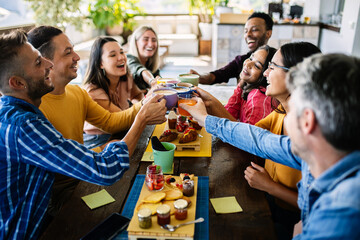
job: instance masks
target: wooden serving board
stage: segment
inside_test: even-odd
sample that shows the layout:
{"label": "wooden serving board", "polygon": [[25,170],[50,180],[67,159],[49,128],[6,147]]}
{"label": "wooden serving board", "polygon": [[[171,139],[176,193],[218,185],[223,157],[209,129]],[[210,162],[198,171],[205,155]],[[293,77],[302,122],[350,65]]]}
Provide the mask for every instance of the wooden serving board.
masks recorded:
{"label": "wooden serving board", "polygon": [[[200,151],[200,136],[198,135],[198,136],[196,140],[188,143],[179,143],[180,135],[183,133],[179,132],[177,133],[179,134],[178,136],[175,140],[170,143],[172,143],[176,145],[176,150],[178,151],[182,151],[185,149],[192,149],[195,151]],[[198,134],[199,134],[203,136],[204,136],[204,132],[203,134],[200,133],[206,130],[203,127],[201,130],[197,130]],[[167,122],[164,126],[164,131],[169,129],[168,124]],[[171,129],[169,130],[177,132],[177,130],[175,129]],[[157,137],[159,138],[162,133],[162,131]]]}
{"label": "wooden serving board", "polygon": [[[194,238],[195,228],[195,224],[186,225],[177,229],[174,233],[163,229],[157,223],[157,215],[152,216],[152,227],[147,229],[140,229],[137,214],[137,207],[141,204],[143,199],[154,192],[148,190],[144,181],[141,191],[140,195],[135,208],[134,213],[127,230],[128,232],[129,239],[139,239],[143,238],[162,239],[184,239],[188,240]],[[191,204],[188,208],[188,217],[184,220],[177,220],[173,214],[171,217],[170,224],[175,225],[186,222],[190,221],[195,220],[196,208],[196,202],[197,190],[198,178],[194,176],[194,195],[190,197]],[[173,188],[165,184],[163,191],[167,191],[175,188]],[[174,176],[178,181],[181,177]]]}

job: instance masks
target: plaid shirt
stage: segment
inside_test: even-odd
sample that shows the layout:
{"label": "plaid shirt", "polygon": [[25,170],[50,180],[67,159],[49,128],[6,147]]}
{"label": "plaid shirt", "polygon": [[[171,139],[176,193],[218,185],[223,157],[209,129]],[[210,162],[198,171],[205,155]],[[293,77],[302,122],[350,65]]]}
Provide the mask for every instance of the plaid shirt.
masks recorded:
{"label": "plaid shirt", "polygon": [[93,152],[82,145],[72,140],[64,139],[61,135],[35,106],[24,101],[10,96],[2,96],[0,100],[0,208],[0,239],[37,239],[39,232],[40,226],[48,205],[54,177],[52,171],[93,183],[103,185],[110,185],[121,178],[122,174],[129,168],[129,158],[127,146],[124,142],[110,144],[100,153]]}

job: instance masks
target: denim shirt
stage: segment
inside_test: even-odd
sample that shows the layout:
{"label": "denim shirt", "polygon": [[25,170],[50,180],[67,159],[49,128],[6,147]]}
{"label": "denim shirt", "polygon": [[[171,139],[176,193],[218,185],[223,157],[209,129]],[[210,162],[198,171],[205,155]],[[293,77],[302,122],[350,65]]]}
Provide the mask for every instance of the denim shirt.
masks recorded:
{"label": "denim shirt", "polygon": [[328,169],[315,179],[311,174],[307,163],[291,152],[291,142],[289,137],[273,134],[266,130],[247,124],[227,120],[211,116],[207,116],[205,122],[206,130],[223,141],[231,144],[250,153],[261,157],[270,159],[274,161],[302,171],[302,179],[298,184],[299,195],[298,200],[298,204],[301,211],[301,218],[303,225],[302,233],[297,236],[293,239],[360,239],[360,151],[355,151],[349,154]]}

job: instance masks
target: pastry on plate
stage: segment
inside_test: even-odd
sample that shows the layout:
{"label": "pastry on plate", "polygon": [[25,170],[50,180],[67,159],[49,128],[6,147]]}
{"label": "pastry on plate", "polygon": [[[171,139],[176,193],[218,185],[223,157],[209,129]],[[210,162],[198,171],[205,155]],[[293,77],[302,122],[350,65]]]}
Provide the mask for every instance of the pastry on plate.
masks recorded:
{"label": "pastry on plate", "polygon": [[166,196],[167,195],[163,192],[156,192],[158,193],[153,193],[149,195],[142,200],[145,203],[157,203],[164,199]]}
{"label": "pastry on plate", "polygon": [[188,122],[189,122],[189,126],[195,128],[196,130],[200,130],[203,128],[197,123],[199,122],[195,121],[192,117],[189,117]]}
{"label": "pastry on plate", "polygon": [[159,140],[161,142],[169,142],[173,141],[177,138],[178,134],[177,132],[174,132],[170,130],[166,130],[160,135]]}
{"label": "pastry on plate", "polygon": [[180,173],[180,177],[182,181],[183,181],[187,179],[194,180],[194,174],[184,173]]}
{"label": "pastry on plate", "polygon": [[158,206],[162,205],[162,203],[160,202],[158,203],[142,203],[137,206],[136,210],[138,211],[143,208],[147,208],[151,210],[153,216],[154,215],[156,214],[156,210]]}
{"label": "pastry on plate", "polygon": [[165,192],[166,195],[165,200],[174,200],[179,199],[183,197],[183,195],[182,191],[181,191],[178,189],[173,189]]}
{"label": "pastry on plate", "polygon": [[198,134],[196,130],[193,128],[189,127],[180,138],[179,141],[179,143],[188,143],[194,141],[198,140],[197,139]]}

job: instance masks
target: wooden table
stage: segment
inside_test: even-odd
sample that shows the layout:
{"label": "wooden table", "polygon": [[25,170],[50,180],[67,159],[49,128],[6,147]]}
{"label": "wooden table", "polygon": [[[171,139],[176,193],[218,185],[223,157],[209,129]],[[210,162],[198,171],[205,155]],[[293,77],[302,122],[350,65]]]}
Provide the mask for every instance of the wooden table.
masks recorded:
{"label": "wooden table", "polygon": [[[213,138],[212,145],[212,158],[200,157],[193,158],[185,157],[174,158],[174,176],[184,172],[193,173],[198,176],[209,176],[209,190],[210,198],[218,197],[235,196],[237,200],[243,209],[243,212],[231,214],[216,214],[210,203],[209,206],[209,232],[210,239],[276,239],[273,224],[270,216],[270,212],[263,192],[250,188],[244,177],[244,170],[249,164],[250,160],[255,160],[254,156],[223,142],[217,138]],[[151,135],[153,130],[153,126],[148,126],[143,133],[134,154],[131,159],[130,168],[120,180],[111,186],[99,186],[84,182],[80,182],[70,200],[64,205],[59,214],[52,222],[41,237],[42,240],[67,239],[67,240],[78,239],[84,235],[113,212],[120,212],[124,206],[126,199],[137,174],[145,174],[149,162],[140,162],[142,155],[146,148],[148,140]],[[115,198],[116,202],[107,205],[91,211],[80,198],[83,196],[101,190],[105,189]]]}

